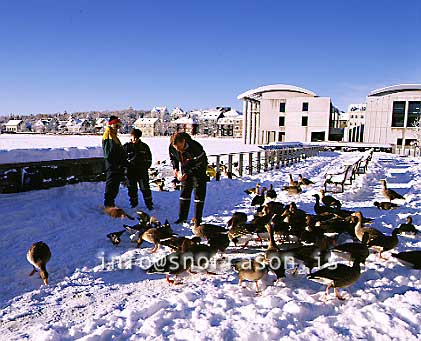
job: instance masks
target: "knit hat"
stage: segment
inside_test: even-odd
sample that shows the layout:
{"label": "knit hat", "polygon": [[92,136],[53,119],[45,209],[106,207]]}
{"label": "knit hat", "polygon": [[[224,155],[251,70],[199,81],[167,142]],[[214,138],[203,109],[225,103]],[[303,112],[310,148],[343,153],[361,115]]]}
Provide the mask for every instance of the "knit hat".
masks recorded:
{"label": "knit hat", "polygon": [[111,124],[120,123],[121,125],[121,122],[119,118],[116,116],[112,115],[109,117],[108,124],[109,125],[113,125]]}

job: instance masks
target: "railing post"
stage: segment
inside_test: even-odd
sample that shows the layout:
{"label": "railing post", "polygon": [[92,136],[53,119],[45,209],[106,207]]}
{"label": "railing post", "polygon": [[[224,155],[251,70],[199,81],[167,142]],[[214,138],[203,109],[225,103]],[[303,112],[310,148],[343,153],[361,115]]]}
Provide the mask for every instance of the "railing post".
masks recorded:
{"label": "railing post", "polygon": [[280,150],[276,150],[276,168],[278,169],[280,168],[281,156],[281,152]]}
{"label": "railing post", "polygon": [[239,153],[239,159],[238,164],[239,170],[238,170],[240,178],[243,174],[243,159],[244,155],[241,153]]}
{"label": "railing post", "polygon": [[252,175],[253,163],[253,153],[251,152],[249,152],[249,169],[248,174],[251,175]]}
{"label": "railing post", "polygon": [[217,177],[216,175],[216,179],[218,182],[220,178],[221,177],[217,175],[220,174],[220,155],[216,155],[216,171]]}
{"label": "railing post", "polygon": [[233,165],[233,156],[234,155],[230,154],[228,156],[228,172],[232,173]]}
{"label": "railing post", "polygon": [[261,170],[261,152],[259,152],[261,151],[257,152],[257,163],[256,165],[258,174]]}

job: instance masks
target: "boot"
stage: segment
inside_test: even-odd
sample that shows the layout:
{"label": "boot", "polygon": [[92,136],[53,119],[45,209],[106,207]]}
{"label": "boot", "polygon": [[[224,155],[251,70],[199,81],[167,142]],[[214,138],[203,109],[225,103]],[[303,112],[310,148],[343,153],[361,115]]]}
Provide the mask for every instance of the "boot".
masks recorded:
{"label": "boot", "polygon": [[202,217],[204,206],[204,201],[196,201],[195,199],[194,204],[194,215],[196,223],[200,225],[202,221]]}
{"label": "boot", "polygon": [[190,206],[190,200],[180,200],[179,213],[177,222],[178,221],[181,221],[177,223],[188,221],[187,220]]}

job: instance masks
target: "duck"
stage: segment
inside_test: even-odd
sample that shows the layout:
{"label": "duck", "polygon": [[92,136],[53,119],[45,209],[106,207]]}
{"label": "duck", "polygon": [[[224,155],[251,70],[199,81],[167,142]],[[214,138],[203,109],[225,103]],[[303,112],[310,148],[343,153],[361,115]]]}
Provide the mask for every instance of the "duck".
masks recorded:
{"label": "duck", "polygon": [[264,206],[263,210],[262,210],[265,214],[269,214],[271,215],[276,214],[280,214],[280,215],[284,212],[285,208],[285,206],[283,203],[275,201],[268,201]]}
{"label": "duck", "polygon": [[143,232],[137,240],[137,247],[140,247],[143,241],[146,241],[152,244],[154,244],[154,247],[150,250],[148,250],[152,253],[155,253],[160,247],[160,243],[161,239],[165,239],[174,236],[173,230],[172,229],[167,219],[164,224],[160,227],[152,227]]}
{"label": "duck", "polygon": [[139,211],[136,211],[137,217],[140,224],[144,224],[145,225],[149,223],[151,218],[151,216],[147,213],[141,210],[137,210]]}
{"label": "duck", "polygon": [[42,280],[45,285],[48,285],[48,281],[49,275],[47,271],[46,266],[51,257],[51,253],[50,249],[48,245],[42,241],[40,241],[31,245],[27,253],[27,258],[28,262],[32,264],[33,270],[29,273],[29,277],[33,275],[38,271]]}
{"label": "duck", "polygon": [[277,276],[277,280],[281,279],[281,278],[285,277],[285,261],[284,254],[279,248],[275,241],[274,234],[273,226],[270,224],[266,224],[266,228],[269,234],[269,243],[267,248],[265,252],[265,261],[268,265],[268,268]]}
{"label": "duck", "polygon": [[409,215],[406,219],[406,223],[400,224],[400,226],[398,228],[398,233],[401,234],[408,234],[417,235],[418,233],[418,231],[412,223],[412,217],[410,216]]}
{"label": "duck", "polygon": [[184,242],[186,241],[193,244],[196,244],[201,242],[201,238],[196,236],[190,238],[188,237],[180,236],[174,235],[176,236],[168,237],[170,238],[161,239],[160,243],[161,245],[169,247],[172,251],[181,251],[181,248]]}
{"label": "duck", "polygon": [[303,178],[301,174],[299,174],[298,179],[298,184],[305,186],[308,186],[314,184],[314,182],[306,178]]}
{"label": "duck", "polygon": [[165,179],[163,178],[159,178],[161,179],[155,179],[150,182],[153,183],[157,186],[159,191],[165,191],[164,186],[165,188]]}
{"label": "duck", "polygon": [[298,186],[299,184],[299,182],[294,180],[293,179],[292,174],[289,174],[289,185],[292,186]]}
{"label": "duck", "polygon": [[393,200],[397,199],[401,199],[405,200],[405,198],[401,195],[395,191],[387,188],[387,184],[385,179],[379,181],[382,183],[382,192],[383,196],[387,198],[390,202]]}
{"label": "duck", "polygon": [[105,207],[104,208],[104,213],[105,213],[113,218],[127,218],[131,220],[134,220],[134,218],[128,214],[122,209],[118,207],[115,207],[107,206]]}
{"label": "duck", "polygon": [[389,210],[400,207],[396,204],[391,202],[380,202],[376,201],[373,203],[375,207],[376,207],[380,210]]}
{"label": "duck", "polygon": [[259,193],[254,196],[251,202],[251,206],[255,207],[257,206],[261,207],[265,202],[265,193],[267,189],[266,187],[262,187]]}
{"label": "duck", "polygon": [[247,219],[247,214],[243,212],[234,212],[229,220],[227,221],[226,226],[228,228],[230,228],[234,226],[242,225],[246,223],[248,218]]}
{"label": "duck", "polygon": [[288,192],[289,195],[296,195],[301,193],[302,191],[302,189],[300,185],[288,185],[290,186],[285,186],[284,185],[283,190]]}
{"label": "duck", "polygon": [[392,253],[392,257],[396,258],[400,263],[408,267],[415,269],[421,269],[421,250],[414,250],[412,251],[407,251],[396,253]]}
{"label": "duck", "polygon": [[266,194],[266,201],[268,202],[274,200],[276,200],[277,196],[277,194],[275,190],[273,188],[273,184],[270,184],[269,187],[269,189],[267,189]]}
{"label": "duck", "polygon": [[366,246],[369,236],[366,232],[363,236],[362,243],[350,242],[335,246],[331,250],[339,256],[350,261],[354,261],[359,258],[363,263],[369,255],[369,248]]}
{"label": "duck", "polygon": [[315,197],[316,201],[316,202],[314,206],[314,210],[317,216],[318,215],[322,215],[328,213],[330,214],[331,212],[331,208],[328,206],[321,206],[320,203],[320,197],[318,194],[314,194],[311,196]]}
{"label": "duck", "polygon": [[323,268],[308,275],[307,278],[313,281],[323,284],[327,285],[325,297],[327,298],[330,288],[334,288],[335,296],[340,300],[345,300],[345,298],[338,293],[338,288],[342,288],[350,286],[358,280],[361,274],[360,259],[356,259],[351,267],[344,264],[338,263],[328,267]]}
{"label": "duck", "polygon": [[256,183],[255,187],[244,190],[245,193],[249,195],[254,194],[258,194],[259,192],[260,184],[258,183]]}
{"label": "duck", "polygon": [[107,234],[107,238],[109,238],[113,244],[114,245],[116,245],[120,244],[121,240],[120,238],[123,233],[127,231],[125,230],[121,230],[123,231],[115,232],[114,232]]}
{"label": "duck", "polygon": [[357,218],[357,222],[354,228],[354,233],[358,240],[362,241],[363,239],[364,234],[366,233],[368,234],[368,238],[367,243],[376,238],[384,236],[380,231],[374,228],[364,228],[363,225],[363,217],[361,212],[359,211],[358,211],[351,214]]}
{"label": "duck", "polygon": [[263,255],[259,255],[252,259],[234,259],[231,261],[231,265],[238,274],[239,280],[238,285],[242,287],[243,280],[254,281],[256,286],[256,293],[257,295],[260,291],[258,284],[258,281],[264,277],[268,272],[268,267],[265,263],[265,258]]}
{"label": "duck", "polygon": [[368,247],[372,247],[378,251],[379,253],[379,258],[383,258],[382,256],[382,252],[388,251],[393,249],[397,246],[399,241],[397,236],[399,231],[398,229],[394,229],[391,236],[388,236],[384,235],[378,236],[368,241],[367,244]]}
{"label": "duck", "polygon": [[325,206],[335,208],[340,209],[342,205],[340,201],[332,196],[330,195],[325,195],[325,190],[320,188],[321,200]]}

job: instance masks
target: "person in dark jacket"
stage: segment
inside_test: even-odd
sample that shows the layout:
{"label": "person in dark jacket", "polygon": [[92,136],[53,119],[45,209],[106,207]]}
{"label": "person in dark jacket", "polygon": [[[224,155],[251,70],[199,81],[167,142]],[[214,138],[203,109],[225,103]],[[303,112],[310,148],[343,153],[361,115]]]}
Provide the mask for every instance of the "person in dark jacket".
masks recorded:
{"label": "person in dark jacket", "polygon": [[120,183],[123,179],[126,165],[127,165],[127,157],[123,147],[117,135],[118,130],[121,126],[121,122],[117,116],[110,116],[108,124],[103,135],[102,142],[103,152],[105,161],[106,175],[106,184],[104,198],[104,207],[115,207],[115,199],[118,195]]}
{"label": "person in dark jacket", "polygon": [[131,207],[136,207],[138,204],[138,184],[142,193],[145,204],[149,210],[153,209],[152,193],[151,192],[149,182],[149,175],[148,170],[152,164],[152,155],[149,146],[140,140],[142,133],[139,129],[132,129],[130,133],[131,137],[131,142],[129,142],[124,145],[124,149],[128,156],[128,167],[127,171],[128,185],[128,193],[130,200]]}
{"label": "person in dark jacket", "polygon": [[192,192],[194,188],[194,221],[197,225],[201,223],[206,193],[206,187],[207,177],[206,173],[207,165],[207,156],[201,144],[191,138],[190,135],[184,132],[179,132],[172,135],[169,149],[169,153],[175,176],[181,183],[180,202],[178,220],[174,223],[179,224],[187,221]]}

